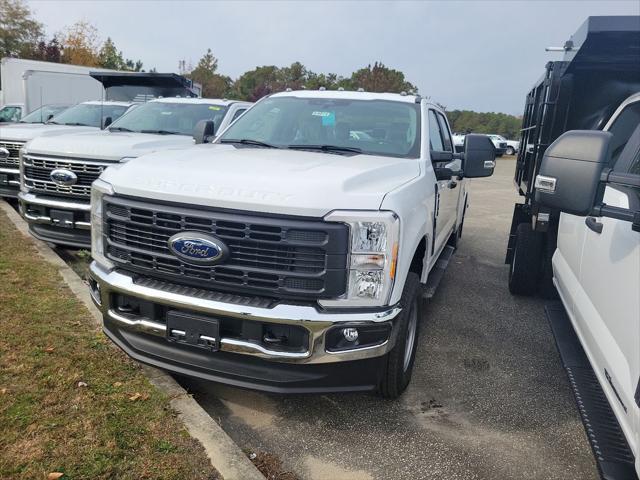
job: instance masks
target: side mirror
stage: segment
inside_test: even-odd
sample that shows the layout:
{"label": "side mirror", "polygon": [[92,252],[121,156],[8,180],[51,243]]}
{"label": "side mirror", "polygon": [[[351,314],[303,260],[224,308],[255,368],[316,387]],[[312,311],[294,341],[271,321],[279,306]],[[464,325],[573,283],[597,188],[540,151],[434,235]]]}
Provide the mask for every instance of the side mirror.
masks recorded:
{"label": "side mirror", "polygon": [[215,126],[213,120],[200,120],[194,128],[193,138],[194,138],[196,144],[208,143],[215,133]]}
{"label": "side mirror", "polygon": [[608,132],[589,130],[574,130],[563,134],[547,148],[541,162],[539,172],[535,180],[535,198],[538,203],[549,208],[580,216],[585,216],[590,214],[594,206],[602,200],[605,185],[601,183],[602,170],[609,164],[611,156],[610,145],[612,134]]}
{"label": "side mirror", "polygon": [[54,114],[51,114],[47,115],[47,117],[45,123],[51,120],[54,116]]}
{"label": "side mirror", "polygon": [[493,143],[489,137],[485,135],[475,134],[469,134],[465,136],[463,168],[464,177],[471,178],[478,178],[491,176],[494,173],[496,153]]}
{"label": "side mirror", "polygon": [[113,121],[112,117],[106,117],[104,121],[103,128],[103,129],[106,128],[111,125]]}

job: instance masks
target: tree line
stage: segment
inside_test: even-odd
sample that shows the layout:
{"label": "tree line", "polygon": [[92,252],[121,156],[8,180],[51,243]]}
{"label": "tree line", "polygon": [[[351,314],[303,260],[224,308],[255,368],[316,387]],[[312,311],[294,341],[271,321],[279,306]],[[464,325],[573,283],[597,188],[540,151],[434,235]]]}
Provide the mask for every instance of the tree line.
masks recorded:
{"label": "tree line", "polygon": [[[250,101],[256,101],[266,95],[288,89],[303,89],[316,90],[322,87],[328,90],[340,89],[355,90],[360,88],[370,92],[418,93],[417,87],[406,79],[403,72],[387,67],[381,61],[356,70],[347,76],[330,73],[315,73],[298,61],[284,67],[272,65],[258,66],[234,79],[218,72],[218,60],[208,48],[195,67],[185,60],[178,61],[178,69],[181,74],[202,85],[202,96],[209,98],[231,98]],[[38,21],[23,0],[0,0],[0,57],[13,57],[129,71],[143,71],[143,61],[126,58],[109,36],[102,42],[97,28],[88,21],[79,21],[48,38],[44,35],[44,25]],[[499,113],[481,113],[464,110],[447,111],[454,132],[498,133],[508,138],[518,138],[521,120],[515,116]]]}
{"label": "tree line", "polygon": [[111,69],[135,71],[142,71],[143,63],[139,60],[134,60],[124,57],[122,51],[118,50],[111,38],[101,41],[96,26],[86,21],[81,21],[69,26],[47,38],[44,32],[44,25],[36,20],[28,6],[21,0],[0,0],[0,57],[12,57],[78,65],[99,67]]}
{"label": "tree line", "polygon": [[446,112],[453,131],[460,133],[481,133],[498,134],[503,136],[508,139],[518,139],[520,135],[520,131],[522,122],[522,118],[507,114],[491,112],[478,112],[466,110],[454,110]]}

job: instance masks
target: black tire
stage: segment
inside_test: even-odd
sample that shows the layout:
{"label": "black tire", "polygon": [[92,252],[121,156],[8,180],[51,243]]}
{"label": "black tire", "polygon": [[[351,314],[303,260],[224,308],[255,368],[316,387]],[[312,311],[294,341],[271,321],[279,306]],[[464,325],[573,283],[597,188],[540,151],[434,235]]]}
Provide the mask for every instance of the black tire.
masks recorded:
{"label": "black tire", "polygon": [[506,154],[509,155],[515,155],[516,152],[514,148],[510,146],[508,148],[507,146]]}
{"label": "black tire", "polygon": [[522,223],[518,225],[516,232],[516,239],[513,257],[511,261],[509,273],[509,289],[512,294],[519,295],[533,295],[537,292],[540,277],[540,273],[543,261],[543,237],[538,233],[534,231],[529,223]]}
{"label": "black tire", "polygon": [[[419,328],[422,312],[421,290],[418,275],[410,272],[407,277],[400,302],[403,311],[396,318],[398,334],[395,346],[387,355],[378,390],[379,394],[384,398],[395,399],[402,394],[410,382],[415,359]],[[409,334],[412,329],[413,337]],[[411,349],[408,353],[407,348]]]}

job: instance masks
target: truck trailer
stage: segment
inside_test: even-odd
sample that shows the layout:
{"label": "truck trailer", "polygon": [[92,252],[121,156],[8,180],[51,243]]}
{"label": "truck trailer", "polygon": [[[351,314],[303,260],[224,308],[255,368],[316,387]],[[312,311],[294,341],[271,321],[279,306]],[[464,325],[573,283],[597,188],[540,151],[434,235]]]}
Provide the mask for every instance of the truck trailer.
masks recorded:
{"label": "truck trailer", "polygon": [[109,70],[81,66],[14,58],[3,58],[0,62],[0,117],[1,121],[18,121],[29,113],[44,105],[51,104],[66,104],[70,105],[91,100],[100,100],[105,93],[102,84],[90,76],[90,72],[101,71],[108,72]]}
{"label": "truck trailer", "polygon": [[505,262],[509,265],[509,288],[512,294],[554,296],[551,259],[556,249],[560,212],[537,203],[535,179],[546,150],[559,136],[570,130],[602,130],[626,99],[640,91],[640,16],[597,16],[589,17],[572,37],[564,44],[564,60],[547,62],[543,75],[526,96],[520,144],[528,147],[520,149],[516,164],[514,181],[523,201],[515,204]]}

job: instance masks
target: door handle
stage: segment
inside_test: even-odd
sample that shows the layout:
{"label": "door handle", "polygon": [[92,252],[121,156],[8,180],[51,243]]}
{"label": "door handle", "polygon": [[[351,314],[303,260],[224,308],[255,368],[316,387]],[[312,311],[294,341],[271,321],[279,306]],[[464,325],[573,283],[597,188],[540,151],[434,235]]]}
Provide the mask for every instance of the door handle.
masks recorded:
{"label": "door handle", "polygon": [[452,180],[450,180],[448,184],[448,188],[452,189],[456,188],[458,183],[456,181]]}
{"label": "door handle", "polygon": [[593,231],[599,234],[601,234],[603,229],[603,225],[602,223],[597,221],[598,220],[594,217],[586,217],[585,222],[586,226]]}

